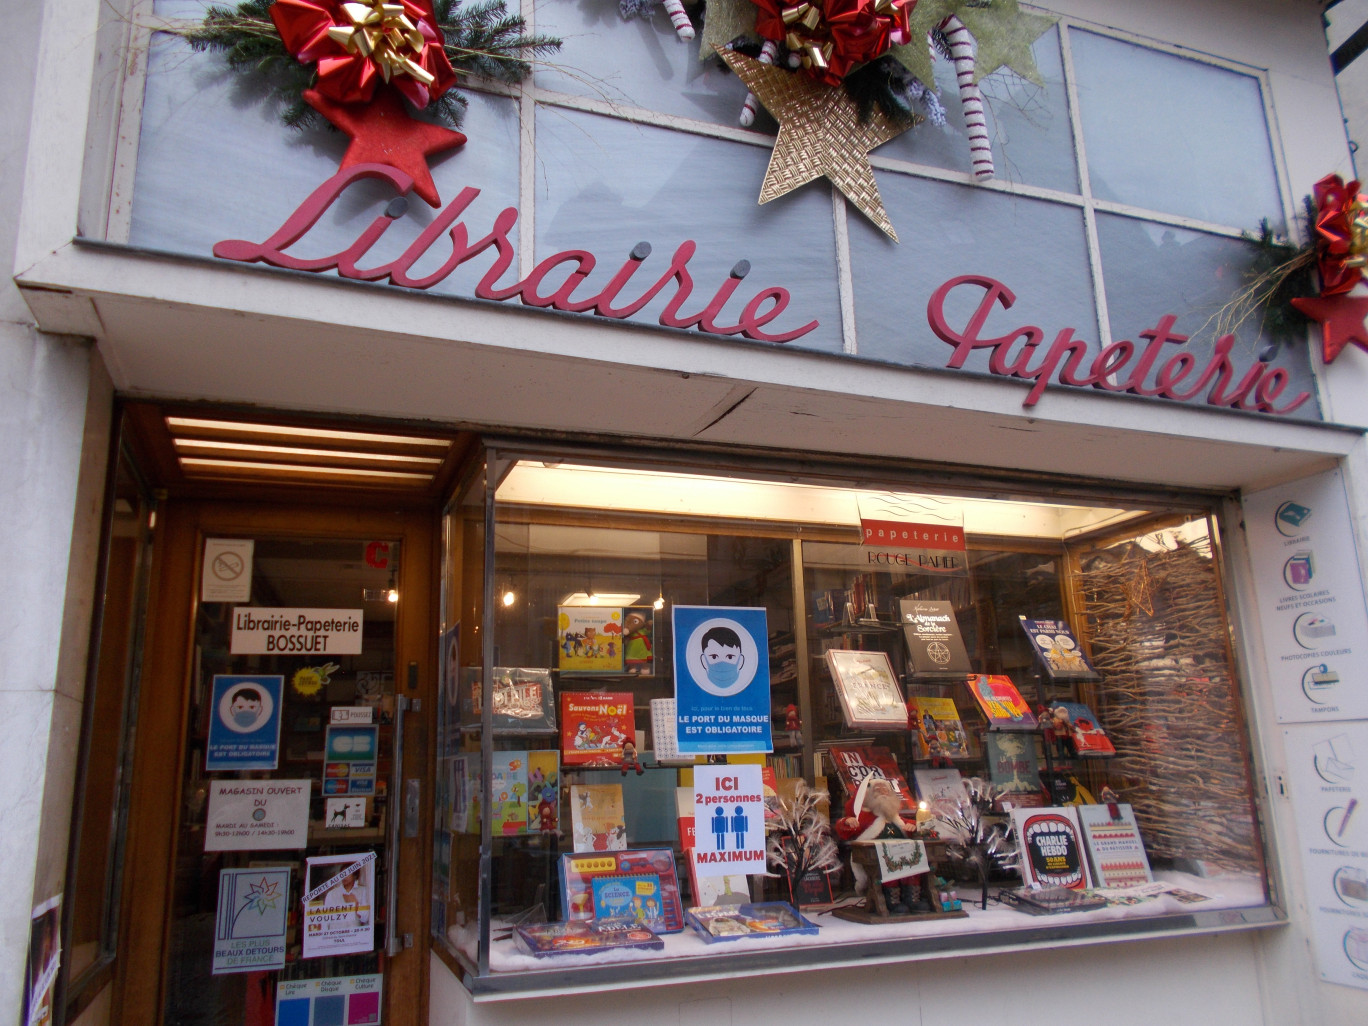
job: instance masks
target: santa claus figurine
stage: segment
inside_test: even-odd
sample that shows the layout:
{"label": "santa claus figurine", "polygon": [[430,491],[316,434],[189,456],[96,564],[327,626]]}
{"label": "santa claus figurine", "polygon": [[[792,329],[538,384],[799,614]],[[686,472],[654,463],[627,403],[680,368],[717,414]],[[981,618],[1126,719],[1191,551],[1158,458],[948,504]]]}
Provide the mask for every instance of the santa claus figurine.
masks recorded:
{"label": "santa claus figurine", "polygon": [[[846,801],[845,815],[834,824],[835,833],[844,841],[853,842],[906,838],[916,833],[916,823],[902,818],[902,798],[891,782],[883,778],[869,776],[861,783],[854,796]],[[866,894],[866,907],[883,916],[885,909],[894,914],[907,914],[921,903],[919,889],[910,877],[884,885],[869,875],[856,859],[852,858],[851,865],[857,892]],[[883,901],[879,901],[881,887]]]}

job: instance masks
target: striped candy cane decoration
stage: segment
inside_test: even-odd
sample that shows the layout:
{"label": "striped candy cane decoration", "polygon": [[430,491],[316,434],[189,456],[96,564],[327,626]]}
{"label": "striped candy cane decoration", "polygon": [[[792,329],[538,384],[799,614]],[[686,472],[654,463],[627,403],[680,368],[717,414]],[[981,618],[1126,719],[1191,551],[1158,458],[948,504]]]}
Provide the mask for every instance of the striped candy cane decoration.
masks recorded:
{"label": "striped candy cane decoration", "polygon": [[683,41],[688,41],[693,39],[695,35],[694,29],[684,9],[682,0],[662,0],[662,5],[670,19],[679,39]]}
{"label": "striped candy cane decoration", "polygon": [[951,15],[941,23],[956,71],[959,93],[968,133],[973,167],[976,178],[984,180],[994,177],[995,171],[990,140],[988,134],[980,89],[973,81],[975,62],[972,37],[965,25],[956,15]]}
{"label": "striped candy cane decoration", "polygon": [[[743,127],[750,127],[755,119],[757,107],[757,101],[753,94],[748,92],[739,119],[739,124]],[[772,65],[777,53],[777,43],[772,40],[766,40],[757,59],[763,64]]]}

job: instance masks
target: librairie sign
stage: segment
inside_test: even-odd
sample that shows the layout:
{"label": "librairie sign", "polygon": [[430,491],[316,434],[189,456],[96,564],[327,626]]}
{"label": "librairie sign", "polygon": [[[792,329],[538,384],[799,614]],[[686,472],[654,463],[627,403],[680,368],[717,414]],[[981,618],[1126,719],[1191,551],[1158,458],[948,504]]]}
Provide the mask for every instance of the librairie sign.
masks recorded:
{"label": "librairie sign", "polygon": [[268,654],[311,655],[361,654],[362,650],[363,611],[359,609],[236,607],[232,613],[230,655]]}
{"label": "librairie sign", "polygon": [[[698,247],[691,239],[679,244],[665,269],[644,289],[631,283],[653,247],[640,241],[608,282],[596,292],[582,288],[599,261],[586,249],[564,250],[542,259],[526,277],[500,284],[518,257],[510,235],[520,216],[517,207],[504,207],[486,233],[473,240],[462,215],[481,192],[475,187],[463,188],[395,259],[361,266],[392,225],[406,215],[413,177],[386,164],[357,163],[338,171],[303,200],[270,237],[260,243],[234,239],[217,242],[212,251],[218,258],[317,273],[336,272],[340,277],[422,290],[443,282],[467,262],[488,253],[493,260],[473,290],[478,299],[501,301],[517,298],[523,305],[618,319],[633,317],[663,293],[670,296],[657,321],[662,326],[773,343],[793,342],[820,327],[817,320],[776,332],[764,330],[786,312],[792,296],[783,286],[769,286],[754,292],[732,324],[721,323],[723,312],[750,271],[749,261],[739,260],[700,310],[684,313],[695,284],[688,266]],[[1004,283],[982,275],[964,273],[941,284],[928,301],[927,316],[932,333],[954,348],[945,367],[959,370],[976,350],[989,349],[988,373],[1033,382],[1022,405],[1034,406],[1050,383],[1281,415],[1289,414],[1310,400],[1309,391],[1282,398],[1292,378],[1286,369],[1261,360],[1241,368],[1232,357],[1234,335],[1221,335],[1205,358],[1182,348],[1190,338],[1175,331],[1176,315],[1166,315],[1139,335],[1146,343],[1118,339],[1097,352],[1069,326],[1059,329],[1047,347],[1043,328],[1026,324],[999,335],[983,334],[990,314],[1013,307],[1017,297]],[[349,187],[368,178],[388,182],[397,192],[346,248],[327,255],[304,257],[285,252],[303,241]],[[945,300],[953,290],[981,288],[979,303],[963,329],[950,324],[945,314]],[[414,275],[415,265],[431,266],[445,235],[451,248],[434,270]]]}

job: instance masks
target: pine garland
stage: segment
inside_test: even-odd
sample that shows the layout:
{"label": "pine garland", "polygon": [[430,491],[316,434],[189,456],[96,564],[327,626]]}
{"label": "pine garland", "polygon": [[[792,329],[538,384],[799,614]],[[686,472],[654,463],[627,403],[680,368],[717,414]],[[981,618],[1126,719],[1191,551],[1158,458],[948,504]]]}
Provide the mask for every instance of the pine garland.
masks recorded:
{"label": "pine garland", "polygon": [[[1255,247],[1254,256],[1244,277],[1245,284],[1215,316],[1217,336],[1231,334],[1257,313],[1261,330],[1274,343],[1266,357],[1271,358],[1275,349],[1283,343],[1304,337],[1308,320],[1291,302],[1292,298],[1316,295],[1319,291],[1315,274],[1317,249],[1314,240],[1300,247],[1295,246],[1272,230],[1267,219],[1262,219],[1258,234],[1243,232],[1241,237]],[[1304,198],[1306,223],[1310,226],[1316,223],[1315,201],[1309,196]]]}
{"label": "pine garland", "polygon": [[[314,83],[315,68],[298,62],[285,47],[268,13],[275,0],[244,0],[233,8],[218,6],[209,8],[200,27],[180,33],[196,52],[221,52],[232,70],[265,79],[285,125],[302,130],[324,122],[301,96]],[[459,0],[433,0],[434,18],[442,30],[445,54],[456,72],[515,85],[528,76],[535,61],[559,50],[562,40],[548,36],[528,34],[525,19],[509,13],[503,0],[476,0],[463,7]],[[459,128],[468,100],[453,88],[431,102],[424,112],[441,122]]]}

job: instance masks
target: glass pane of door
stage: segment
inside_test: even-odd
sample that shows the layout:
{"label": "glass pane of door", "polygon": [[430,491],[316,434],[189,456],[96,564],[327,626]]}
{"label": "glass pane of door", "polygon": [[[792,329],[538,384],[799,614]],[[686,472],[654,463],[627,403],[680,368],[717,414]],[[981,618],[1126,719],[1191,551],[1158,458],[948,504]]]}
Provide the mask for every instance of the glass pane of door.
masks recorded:
{"label": "glass pane of door", "polygon": [[[337,1022],[379,1022],[382,997],[377,979],[350,984],[339,994],[313,994],[308,987],[281,987],[289,981],[379,976],[385,969],[392,801],[389,793],[395,746],[396,621],[400,543],[394,540],[260,537],[206,539],[203,592],[194,619],[189,709],[184,747],[164,1021],[175,1026],[270,1026],[276,1022],[276,990],[281,989],[281,1023],[325,1021],[317,1002],[331,1000]],[[219,559],[227,577],[238,566],[250,575],[250,593],[215,590],[213,569]]]}

